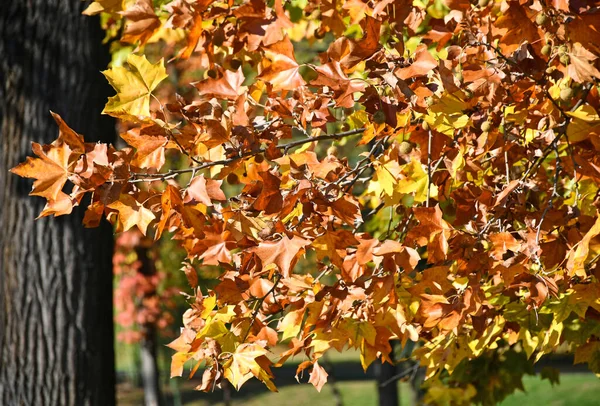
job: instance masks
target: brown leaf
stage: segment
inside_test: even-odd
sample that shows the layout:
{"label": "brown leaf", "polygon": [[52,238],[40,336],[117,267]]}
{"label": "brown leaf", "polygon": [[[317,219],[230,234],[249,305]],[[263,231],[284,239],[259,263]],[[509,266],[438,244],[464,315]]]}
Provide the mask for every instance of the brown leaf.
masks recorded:
{"label": "brown leaf", "polygon": [[29,195],[45,197],[48,200],[56,200],[58,197],[69,176],[67,169],[71,153],[71,149],[65,144],[59,147],[49,145],[43,146],[37,143],[32,143],[32,150],[39,158],[27,157],[26,161],[9,170],[22,177],[37,179],[33,182],[33,188]]}
{"label": "brown leaf", "polygon": [[285,235],[278,241],[265,241],[259,244],[259,246],[250,250],[254,253],[261,259],[263,267],[272,264],[276,264],[284,278],[289,278],[292,270],[297,260],[304,251],[304,247],[309,244],[308,240],[295,236],[290,239]]}
{"label": "brown leaf", "polygon": [[574,43],[572,50],[569,54],[570,63],[567,68],[567,72],[574,81],[581,83],[591,82],[596,79],[593,78],[600,79],[600,73],[593,63],[598,57],[586,49],[579,43]]}
{"label": "brown leaf", "polygon": [[274,91],[283,90],[293,90],[306,84],[299,72],[299,66],[295,59],[293,46],[288,36],[280,41],[264,48],[265,52],[265,58],[262,62],[263,68],[258,78],[271,84]]}
{"label": "brown leaf", "polygon": [[328,375],[325,369],[318,364],[318,361],[314,361],[313,368],[310,375],[309,382],[314,385],[318,392],[321,392],[322,388],[327,381]]}
{"label": "brown leaf", "polygon": [[186,194],[183,200],[184,203],[188,203],[194,201],[201,203],[207,206],[212,206],[212,200],[225,201],[226,197],[221,188],[222,181],[219,181],[211,179],[206,179],[203,175],[199,175],[192,180],[186,191]]}
{"label": "brown leaf", "polygon": [[133,44],[140,40],[140,45],[144,45],[148,40],[161,25],[160,21],[154,11],[154,7],[151,0],[137,0],[135,4],[129,7],[124,11],[120,12],[126,19],[125,29],[121,38],[121,41]]}
{"label": "brown leaf", "polygon": [[224,70],[221,77],[215,79],[211,78],[195,83],[194,85],[199,91],[201,96],[209,98],[215,97],[219,99],[236,100],[241,95],[245,93],[247,88],[241,85],[245,79],[241,67],[236,71]]}
{"label": "brown leaf", "polygon": [[155,218],[154,214],[131,196],[129,195],[121,195],[118,200],[108,205],[107,207],[118,212],[119,222],[118,232],[123,232],[128,230],[135,226],[146,236],[148,226]]}
{"label": "brown leaf", "polygon": [[404,80],[419,76],[424,76],[438,66],[438,63],[429,52],[426,46],[423,45],[418,47],[413,57],[414,61],[411,65],[405,68],[400,68],[395,71],[396,76]]}
{"label": "brown leaf", "polygon": [[164,130],[160,127],[156,125],[151,125],[138,128],[133,128],[120,136],[130,145],[136,148],[136,152],[132,159],[131,164],[140,168],[148,168],[161,169],[165,162],[165,147],[168,140],[164,135]]}

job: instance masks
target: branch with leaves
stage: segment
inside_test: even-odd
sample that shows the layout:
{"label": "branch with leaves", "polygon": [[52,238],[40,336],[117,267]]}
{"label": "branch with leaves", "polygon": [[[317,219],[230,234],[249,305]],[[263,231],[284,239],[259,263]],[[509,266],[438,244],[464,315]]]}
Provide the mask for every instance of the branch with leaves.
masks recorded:
{"label": "branch with leaves", "polygon": [[[600,124],[598,3],[501,1],[439,6],[436,2],[360,1],[235,1],[228,3],[165,1],[110,2],[97,0],[85,13],[105,13],[106,31],[137,50],[103,73],[117,93],[108,100],[104,113],[120,119],[125,148],[88,143],[55,114],[60,136],[50,145],[33,144],[34,156],[11,171],[34,180],[32,194],[48,201],[40,216],[66,215],[88,195],[92,197],[83,224],[93,228],[105,216],[119,233],[134,228],[157,239],[165,233],[181,244],[194,268],[217,275],[209,288],[189,277],[193,289],[181,336],[173,342],[172,375],[182,376],[185,362],[194,362],[190,377],[203,364],[202,390],[212,390],[228,381],[237,389],[253,376],[275,391],[272,368],[295,356],[303,356],[297,375],[310,370],[309,381],[320,391],[327,379],[322,356],[333,350],[358,349],[365,370],[375,359],[390,361],[390,340],[419,343],[410,355],[427,368],[427,387],[434,388],[424,402],[435,403],[434,393],[448,393],[456,404],[496,403],[516,388],[527,368],[505,371],[508,356],[528,365],[567,344],[581,363],[600,356],[597,328],[598,266],[600,187]],[[490,393],[489,382],[501,388]]]}

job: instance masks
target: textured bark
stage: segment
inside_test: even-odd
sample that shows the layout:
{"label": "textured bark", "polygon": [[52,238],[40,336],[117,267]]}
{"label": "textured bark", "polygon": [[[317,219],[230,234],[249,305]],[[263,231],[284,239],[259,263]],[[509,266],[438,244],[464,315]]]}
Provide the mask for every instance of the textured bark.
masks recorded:
{"label": "textured bark", "polygon": [[0,336],[0,405],[110,405],[115,403],[112,304],[112,230],[107,224],[97,229],[84,229],[81,223],[82,209],[70,216],[34,220],[44,206],[43,199],[27,196],[32,182],[10,174],[8,170],[31,154],[31,141],[49,143],[58,136],[57,128],[49,113],[50,108],[61,115],[72,128],[85,135],[87,141],[111,141],[115,125],[100,113],[109,91],[99,71],[107,66],[108,52],[101,44],[102,36],[98,20],[80,15],[85,4],[79,0],[12,0],[4,3],[0,9]]}

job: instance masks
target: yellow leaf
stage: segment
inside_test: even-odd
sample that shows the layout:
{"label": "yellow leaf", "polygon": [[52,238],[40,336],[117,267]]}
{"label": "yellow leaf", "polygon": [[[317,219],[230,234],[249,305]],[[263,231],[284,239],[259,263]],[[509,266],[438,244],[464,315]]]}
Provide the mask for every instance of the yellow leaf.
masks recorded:
{"label": "yellow leaf", "polygon": [[297,336],[300,330],[304,313],[304,309],[300,309],[293,311],[289,312],[280,322],[278,330],[283,332],[282,341],[293,337]]}
{"label": "yellow leaf", "polygon": [[436,97],[433,104],[429,110],[425,120],[431,128],[448,136],[452,137],[456,129],[464,128],[469,122],[469,117],[462,112],[469,108],[468,104],[459,98],[458,95],[444,93],[440,98]]}
{"label": "yellow leaf", "polygon": [[575,250],[570,251],[567,266],[570,276],[576,275],[584,278],[587,276],[584,264],[589,252],[589,247],[590,241],[600,233],[600,215],[592,227],[577,245]]}
{"label": "yellow leaf", "polygon": [[[424,202],[427,198],[428,176],[421,163],[414,159],[410,162],[402,167],[402,174],[405,176],[397,183],[395,191],[404,194],[414,194],[414,200],[417,202]],[[433,183],[430,187],[430,191],[431,197],[437,197],[437,187]]]}
{"label": "yellow leaf", "polygon": [[84,10],[82,14],[90,16],[104,12],[114,14],[124,10],[124,0],[97,0],[92,3]]}
{"label": "yellow leaf", "polygon": [[271,362],[265,357],[260,359],[267,354],[267,350],[255,343],[247,343],[239,345],[230,359],[224,365],[224,377],[229,380],[238,391],[244,383],[253,376],[260,380],[272,391],[276,392],[277,390],[271,379],[270,371],[267,369]]}
{"label": "yellow leaf", "polygon": [[211,295],[213,296],[208,296],[204,298],[202,304],[204,308],[201,313],[201,318],[205,319],[210,315],[216,304],[216,295]]}
{"label": "yellow leaf", "polygon": [[111,115],[118,118],[136,121],[138,116],[146,117],[150,116],[149,104],[151,92],[158,86],[158,84],[168,76],[164,67],[162,58],[157,64],[152,64],[143,56],[132,54],[127,59],[128,68],[122,67],[117,67],[104,71],[103,73],[111,85],[116,90],[117,95],[110,98],[102,113]]}
{"label": "yellow leaf", "polygon": [[594,108],[589,105],[583,105],[573,112],[567,112],[566,114],[572,117],[571,121],[567,129],[567,135],[570,142],[578,142],[583,141],[589,138],[591,132],[595,132],[600,133],[600,117]]}

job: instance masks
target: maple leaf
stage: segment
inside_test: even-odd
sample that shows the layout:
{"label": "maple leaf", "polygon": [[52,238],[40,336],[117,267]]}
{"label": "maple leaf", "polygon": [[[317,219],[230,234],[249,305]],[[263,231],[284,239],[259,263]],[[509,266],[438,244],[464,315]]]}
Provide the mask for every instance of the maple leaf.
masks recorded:
{"label": "maple leaf", "polygon": [[434,262],[445,257],[448,251],[448,237],[452,228],[442,217],[442,212],[439,205],[433,208],[422,207],[413,209],[415,217],[421,224],[411,229],[407,236],[407,241],[416,241],[420,246],[427,245],[428,249],[428,262]]}
{"label": "maple leaf", "polygon": [[125,0],[96,0],[89,5],[83,12],[84,15],[95,15],[103,12],[110,13],[117,13],[124,10],[124,6]]}
{"label": "maple leaf", "polygon": [[256,343],[246,343],[238,346],[228,362],[223,366],[224,370],[224,377],[229,380],[238,391],[244,383],[253,376],[264,382],[268,389],[274,392],[278,392],[271,379],[272,375],[269,368],[270,362],[265,356],[268,351]]}
{"label": "maple leaf", "polygon": [[283,200],[280,189],[281,181],[277,176],[268,171],[259,173],[262,180],[260,187],[260,192],[252,206],[255,210],[263,211],[267,214],[273,214],[281,211]]}
{"label": "maple leaf", "polygon": [[165,147],[169,139],[164,136],[164,129],[154,124],[150,125],[145,125],[140,128],[134,128],[120,135],[128,144],[136,148],[136,152],[131,162],[131,164],[140,168],[153,168],[158,169],[162,168],[165,162]]}
{"label": "maple leaf", "polygon": [[151,94],[161,81],[168,77],[162,59],[153,65],[147,60],[145,56],[130,54],[127,59],[128,68],[122,67],[115,67],[102,72],[105,76],[113,88],[117,91],[117,95],[110,98],[102,113],[111,115],[118,118],[129,119],[134,119],[138,116],[145,117],[150,117],[149,103]]}
{"label": "maple leaf", "polygon": [[318,364],[318,361],[314,361],[313,368],[310,374],[309,382],[314,385],[318,392],[322,392],[320,391],[327,381],[328,375],[325,369]]}
{"label": "maple leaf", "polygon": [[278,331],[283,332],[282,339],[285,340],[297,336],[300,331],[301,326],[305,311],[304,309],[299,309],[288,312],[280,322],[277,328]]}
{"label": "maple leaf", "polygon": [[265,59],[262,60],[263,69],[258,77],[262,80],[268,82],[273,85],[273,91],[284,90],[293,90],[306,84],[299,72],[299,66],[295,59],[293,46],[288,36],[280,41],[265,48]]}
{"label": "maple leaf", "polygon": [[309,244],[309,241],[294,235],[291,239],[284,235],[279,241],[265,241],[259,244],[259,246],[252,249],[251,252],[255,253],[261,260],[263,267],[272,264],[276,264],[284,278],[289,278],[292,270],[297,260],[304,250],[304,247]]}
{"label": "maple leaf", "polygon": [[33,188],[29,195],[43,197],[50,201],[57,199],[69,176],[68,167],[69,159],[71,151],[67,144],[59,147],[51,145],[43,146],[37,143],[32,143],[32,150],[39,158],[27,157],[26,161],[9,170],[13,173],[23,177],[36,179],[33,184]]}
{"label": "maple leaf", "polygon": [[584,265],[590,249],[590,240],[600,234],[600,216],[598,216],[594,224],[583,237],[574,249],[569,253],[567,267],[570,276],[576,275],[585,278],[587,273]]}
{"label": "maple leaf", "polygon": [[222,76],[218,78],[208,78],[200,82],[194,83],[194,85],[198,90],[202,96],[209,97],[216,97],[222,99],[235,100],[246,91],[247,87],[241,85],[245,79],[245,78],[241,68],[235,71],[226,70],[222,72]]}
{"label": "maple leaf", "polygon": [[57,124],[59,128],[59,134],[58,139],[51,144],[55,146],[60,146],[63,144],[65,144],[71,149],[72,153],[77,153],[81,154],[86,152],[86,147],[84,143],[83,137],[70,128],[64,121],[61,116],[51,111],[49,111]]}
{"label": "maple leaf", "polygon": [[316,85],[327,86],[334,90],[334,96],[337,106],[350,108],[354,106],[354,93],[364,91],[366,86],[362,81],[350,79],[343,71],[340,63],[335,60],[324,65],[313,67],[319,76],[310,83]]}
{"label": "maple leaf", "polygon": [[438,63],[429,52],[425,46],[419,46],[415,52],[414,57],[413,55],[414,62],[407,67],[398,69],[394,72],[397,77],[404,80],[419,76],[425,76],[435,68],[438,66]]}
{"label": "maple leaf", "polygon": [[502,51],[505,55],[509,55],[518,48],[525,40],[530,44],[539,44],[540,36],[536,26],[529,18],[526,13],[524,8],[518,3],[510,3],[508,7],[496,21],[493,28],[502,34],[499,44]]}
{"label": "maple leaf", "polygon": [[587,49],[592,50],[597,54],[600,52],[600,29],[597,23],[599,15],[598,11],[583,13],[576,13],[573,15],[573,19],[566,24],[566,31],[571,40],[575,43],[579,43]]}
{"label": "maple leaf", "polygon": [[138,40],[143,46],[159,27],[160,27],[161,23],[157,15],[155,14],[152,0],[137,0],[135,4],[129,7],[124,11],[120,12],[121,15],[127,19],[121,41],[131,43],[136,43]]}
{"label": "maple leaf", "polygon": [[73,209],[75,203],[79,203],[78,201],[74,201],[70,196],[60,191],[55,200],[48,200],[44,208],[37,218],[40,218],[52,215],[57,216],[66,215],[71,213]]}
{"label": "maple leaf", "polygon": [[156,228],[155,239],[158,240],[162,234],[167,223],[172,214],[173,210],[180,209],[183,204],[182,198],[180,193],[178,189],[171,185],[167,185],[165,190],[161,196],[161,204],[162,212],[161,217],[158,224]]}
{"label": "maple leaf", "polygon": [[183,202],[188,203],[193,200],[201,203],[207,206],[212,206],[212,200],[225,201],[226,197],[221,188],[222,181],[218,181],[211,179],[206,179],[203,174],[194,178],[191,182],[186,191],[186,194]]}
{"label": "maple leaf", "polygon": [[122,227],[121,231],[127,231],[136,225],[143,235],[146,235],[148,226],[155,218],[155,217],[151,210],[147,209],[130,195],[121,195],[118,200],[108,205],[107,207],[118,212],[119,222]]}
{"label": "maple leaf", "polygon": [[567,71],[573,80],[582,83],[594,81],[594,78],[600,79],[600,72],[592,64],[598,57],[579,44],[580,43],[575,43],[572,50],[569,54],[570,58],[570,63],[568,66]]}

